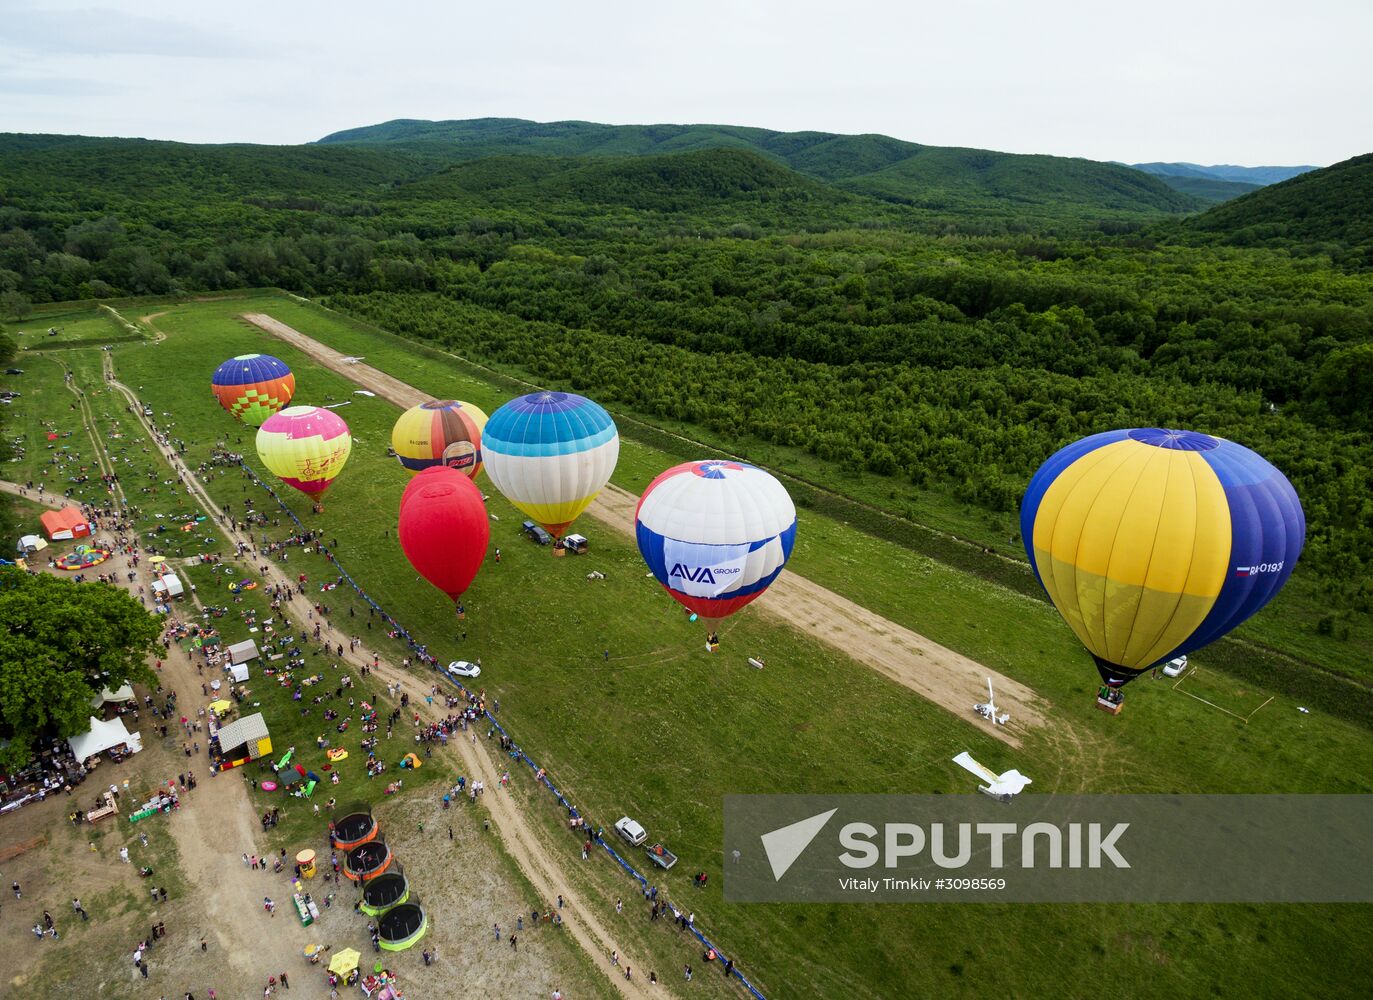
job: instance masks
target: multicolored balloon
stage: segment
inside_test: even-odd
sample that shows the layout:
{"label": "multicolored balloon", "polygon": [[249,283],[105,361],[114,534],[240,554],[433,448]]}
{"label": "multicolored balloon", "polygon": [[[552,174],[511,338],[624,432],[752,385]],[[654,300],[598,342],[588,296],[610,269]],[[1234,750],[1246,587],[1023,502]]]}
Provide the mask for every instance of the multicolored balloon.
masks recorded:
{"label": "multicolored balloon", "polygon": [[235,357],[221,364],[215,371],[212,379],[213,391],[221,406],[242,422],[251,426],[259,426],[269,417],[289,404],[295,390],[295,377],[284,362],[270,355],[248,354]]}
{"label": "multicolored balloon", "polygon": [[413,473],[443,464],[475,479],[482,466],[481,445],[482,431],[488,419],[487,415],[473,404],[451,400],[424,402],[404,412],[395,423],[392,433],[392,447],[403,467]]}
{"label": "multicolored balloon", "polygon": [[1046,461],[1031,480],[1021,506],[1021,536],[1035,573],[1059,612],[1094,658],[1103,681],[1117,688],[1152,667],[1215,641],[1261,609],[1287,581],[1304,546],[1305,520],[1300,501],[1288,480],[1260,455],[1234,442],[1197,432],[1149,428],[1113,431],[1089,436],[1060,450]]}
{"label": "multicolored balloon", "polygon": [[319,407],[293,406],[270,416],[259,429],[256,440],[257,451],[265,466],[280,479],[318,502],[343,468],[351,451],[351,437],[346,423],[332,411]]}
{"label": "multicolored balloon", "polygon": [[443,465],[437,465],[423,470],[413,477],[403,493],[400,505],[398,536],[402,549],[415,570],[429,582],[457,602],[469,587],[484,559],[490,536],[489,518],[480,490],[465,474]]}
{"label": "multicolored balloon", "polygon": [[797,512],[783,485],[766,471],[740,462],[698,461],[675,466],[654,479],[640,499],[634,519],[639,550],[656,579],[677,602],[704,618],[724,618],[753,601],[776,579],[794,548]]}
{"label": "multicolored balloon", "polygon": [[537,392],[511,400],[493,413],[482,432],[482,450],[487,474],[498,489],[512,504],[559,538],[608,482],[618,458],[619,438],[613,419],[599,404],[579,395],[560,392]]}

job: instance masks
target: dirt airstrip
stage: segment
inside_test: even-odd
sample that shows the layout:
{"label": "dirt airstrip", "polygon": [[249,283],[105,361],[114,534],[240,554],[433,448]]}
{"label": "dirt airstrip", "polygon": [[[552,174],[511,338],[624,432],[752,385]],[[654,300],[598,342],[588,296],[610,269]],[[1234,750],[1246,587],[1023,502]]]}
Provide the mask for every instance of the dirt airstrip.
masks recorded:
{"label": "dirt airstrip", "polygon": [[[1016,733],[1046,724],[1044,703],[1033,689],[934,642],[792,572],[784,571],[756,608],[821,641],[960,717],[969,718],[973,702],[982,698],[989,676],[995,684],[998,707],[1012,715],[1009,726],[988,728],[991,733],[1014,747],[1021,743]],[[318,363],[399,406],[407,408],[431,400],[431,396],[371,366],[358,362],[261,312],[244,314],[243,319],[302,351]],[[588,509],[590,514],[614,529],[632,536],[636,496],[612,484],[607,486]]]}

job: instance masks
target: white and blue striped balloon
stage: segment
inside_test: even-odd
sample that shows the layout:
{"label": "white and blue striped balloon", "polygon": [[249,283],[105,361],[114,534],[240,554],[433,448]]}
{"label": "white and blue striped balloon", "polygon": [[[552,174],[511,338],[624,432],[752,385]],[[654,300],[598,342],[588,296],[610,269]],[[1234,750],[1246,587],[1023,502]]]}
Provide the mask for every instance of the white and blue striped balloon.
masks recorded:
{"label": "white and blue striped balloon", "polygon": [[540,392],[518,397],[494,411],[482,432],[482,451],[487,475],[503,496],[554,535],[560,537],[607,483],[617,463],[619,444],[617,429],[609,414],[600,405],[580,395],[560,392]]}
{"label": "white and blue striped balloon", "polygon": [[796,510],[785,488],[768,472],[747,464],[723,461],[699,461],[682,464],[659,475],[644,492],[636,511],[636,535],[641,554],[653,574],[675,600],[702,617],[723,619],[755,599],[776,579],[793,550],[796,528]]}

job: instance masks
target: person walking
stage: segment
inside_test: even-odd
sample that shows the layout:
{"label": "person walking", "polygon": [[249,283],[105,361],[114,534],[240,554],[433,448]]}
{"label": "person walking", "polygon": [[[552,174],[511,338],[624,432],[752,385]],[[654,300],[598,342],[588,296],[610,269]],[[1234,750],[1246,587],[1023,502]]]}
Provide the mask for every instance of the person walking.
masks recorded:
{"label": "person walking", "polygon": [[498,923],[493,923],[493,930],[496,943],[499,943],[501,931]]}
{"label": "person walking", "polygon": [[78,898],[74,897],[72,903],[73,911],[79,915],[82,919],[84,921],[88,920],[88,915]]}
{"label": "person walking", "polygon": [[622,900],[617,897],[615,907],[617,914],[622,913]]}
{"label": "person walking", "polygon": [[518,951],[518,947],[517,945],[518,939],[517,935],[510,935],[509,941],[512,951]]}
{"label": "person walking", "polygon": [[285,989],[290,989],[287,972],[283,971],[279,975],[280,982]]}

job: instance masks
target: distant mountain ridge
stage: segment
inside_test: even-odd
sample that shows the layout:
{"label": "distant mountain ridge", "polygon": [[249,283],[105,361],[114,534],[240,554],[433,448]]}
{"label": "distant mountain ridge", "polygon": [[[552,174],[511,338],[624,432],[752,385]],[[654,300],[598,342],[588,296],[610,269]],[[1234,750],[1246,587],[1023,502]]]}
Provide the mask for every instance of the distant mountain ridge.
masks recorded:
{"label": "distant mountain ridge", "polygon": [[1157,177],[1167,185],[1209,204],[1218,204],[1251,192],[1269,184],[1277,183],[1319,168],[1310,165],[1249,167],[1230,165],[1205,166],[1186,162],[1152,162],[1129,164],[1133,169]]}
{"label": "distant mountain ridge", "polygon": [[398,120],[334,133],[319,140],[322,145],[384,146],[460,160],[509,155],[632,157],[728,148],[757,154],[839,189],[930,212],[992,217],[1017,212],[1041,218],[1068,209],[1102,218],[1187,213],[1210,202],[1173,189],[1163,179],[1120,165],[1083,159],[922,145],[877,134],[846,135],[821,132],[780,132],[754,127],[706,124],[612,125],[580,121],[541,123],[522,119],[486,118],[448,121]]}
{"label": "distant mountain ridge", "polygon": [[1185,162],[1152,162],[1129,164],[1135,169],[1158,176],[1185,177],[1200,177],[1263,186],[1281,182],[1295,176],[1320,168],[1313,165],[1281,166],[1260,166],[1250,167],[1224,164],[1208,166]]}

